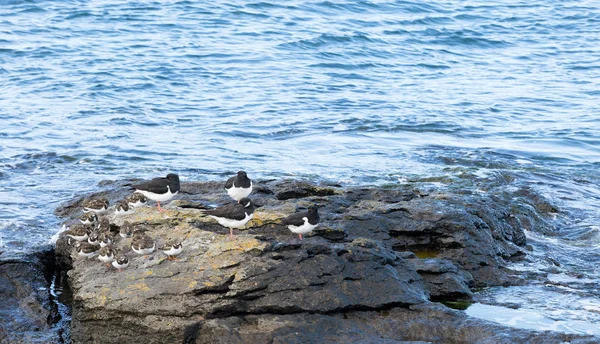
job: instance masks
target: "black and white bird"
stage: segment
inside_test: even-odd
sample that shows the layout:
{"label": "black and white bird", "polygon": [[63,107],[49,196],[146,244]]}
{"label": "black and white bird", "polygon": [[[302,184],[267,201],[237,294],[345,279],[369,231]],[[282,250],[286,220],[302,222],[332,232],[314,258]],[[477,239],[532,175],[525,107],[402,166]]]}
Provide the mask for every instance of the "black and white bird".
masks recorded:
{"label": "black and white bird", "polygon": [[113,237],[111,232],[101,232],[100,234],[99,232],[98,240],[99,244],[101,247],[105,247],[112,244],[113,242]]}
{"label": "black and white bird", "polygon": [[252,191],[252,181],[247,176],[246,172],[242,171],[238,171],[236,176],[232,177],[227,180],[225,184],[225,188],[229,196],[238,201],[243,198],[248,197]]}
{"label": "black and white bird", "polygon": [[130,208],[136,208],[141,206],[147,203],[147,197],[140,193],[134,192],[134,193],[124,199],[127,201]]}
{"label": "black and white bird", "polygon": [[81,242],[77,241],[75,246],[77,254],[80,256],[87,257],[87,258],[95,256],[100,247],[86,242]]}
{"label": "black and white bird", "polygon": [[205,214],[214,219],[221,225],[230,229],[230,238],[233,238],[233,228],[239,229],[243,227],[253,218],[254,214],[255,206],[249,198],[242,198],[236,203],[232,203],[208,210],[204,210]]}
{"label": "black and white bird", "polygon": [[102,217],[98,222],[96,226],[96,230],[100,233],[105,232],[109,232],[110,230],[110,221],[108,218],[104,217]]}
{"label": "black and white bird", "polygon": [[137,184],[132,186],[136,191],[134,192],[140,193],[148,198],[158,202],[158,211],[163,211],[160,205],[160,201],[164,202],[169,200],[180,191],[180,184],[179,175],[171,173],[164,178],[155,178],[148,182]]}
{"label": "black and white bird", "polygon": [[122,251],[118,250],[116,252],[115,250],[114,258],[112,262],[113,267],[117,268],[120,271],[125,268],[129,265],[129,261],[127,257]]}
{"label": "black and white bird", "polygon": [[97,214],[101,214],[105,213],[108,209],[109,205],[109,202],[107,198],[103,197],[99,198],[91,199],[86,200],[83,204],[83,211],[87,213],[88,212],[93,212]]}
{"label": "black and white bird", "polygon": [[147,255],[153,252],[156,248],[156,244],[152,238],[143,232],[136,232],[133,237],[131,245],[131,249],[136,253],[140,255]]}
{"label": "black and white bird", "polygon": [[81,223],[85,225],[95,225],[98,220],[98,216],[93,212],[89,212],[82,214],[79,219],[80,219]]}
{"label": "black and white bird", "polygon": [[113,249],[111,245],[101,247],[98,252],[98,259],[103,262],[109,267],[110,263],[114,260],[114,257],[116,253],[114,249]]}
{"label": "black and white bird", "polygon": [[318,205],[314,205],[309,207],[307,211],[299,212],[293,214],[281,220],[282,225],[288,225],[288,229],[294,233],[298,234],[301,241],[303,239],[302,235],[310,232],[318,226],[320,218],[318,212]]}
{"label": "black and white bird", "polygon": [[89,237],[90,232],[91,233],[92,229],[89,225],[79,224],[73,224],[75,225],[70,225],[68,229],[63,234],[77,241],[86,241]]}
{"label": "black and white bird", "polygon": [[133,232],[133,228],[132,224],[127,221],[125,221],[121,226],[119,230],[119,235],[123,238],[127,238],[131,237]]}
{"label": "black and white bird", "polygon": [[96,230],[94,230],[90,232],[87,240],[88,243],[93,245],[98,246],[100,245],[99,239],[99,235],[100,233]]}
{"label": "black and white bird", "polygon": [[171,241],[166,243],[165,243],[161,249],[167,256],[169,260],[176,260],[175,256],[179,255],[182,251],[182,243],[179,241]]}
{"label": "black and white bird", "polygon": [[115,210],[114,212],[115,216],[120,216],[131,213],[133,209],[129,207],[129,202],[126,200],[122,200],[115,206]]}

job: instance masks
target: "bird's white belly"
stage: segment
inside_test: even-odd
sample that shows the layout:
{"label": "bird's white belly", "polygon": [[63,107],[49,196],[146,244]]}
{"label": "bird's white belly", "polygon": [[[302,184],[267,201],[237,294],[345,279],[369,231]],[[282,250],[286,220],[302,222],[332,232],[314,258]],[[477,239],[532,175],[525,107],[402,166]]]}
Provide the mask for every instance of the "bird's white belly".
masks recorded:
{"label": "bird's white belly", "polygon": [[249,196],[252,191],[252,181],[251,184],[249,188],[245,189],[241,187],[237,187],[233,186],[227,190],[228,195],[234,199],[238,201],[243,198]]}
{"label": "bird's white belly", "polygon": [[100,260],[105,263],[109,263],[113,261],[114,257],[113,255],[107,256],[100,256],[100,255],[98,256],[99,260]]}
{"label": "bird's white belly", "polygon": [[113,260],[112,264],[115,268],[120,269],[127,267],[129,263],[128,262],[124,264],[120,264],[116,261],[118,260]]}
{"label": "bird's white belly", "polygon": [[145,255],[151,253],[155,250],[156,244],[152,244],[154,245],[150,248],[146,248],[140,249],[139,250],[132,247],[132,249],[136,254]]}
{"label": "bird's white belly", "polygon": [[300,226],[289,225],[288,228],[291,232],[301,234],[305,234],[310,232],[315,229],[318,225],[318,223],[314,225],[313,225],[309,223],[307,218],[304,218],[304,224]]}
{"label": "bird's white belly", "polygon": [[164,252],[166,255],[173,256],[180,254],[182,251],[182,247],[176,249],[174,248],[172,248],[168,250],[165,250]]}
{"label": "bird's white belly", "polygon": [[85,208],[84,206],[83,211],[84,213],[93,212],[99,215],[105,214],[108,210],[109,209],[105,207],[101,209],[99,209]]}
{"label": "bird's white belly", "polygon": [[137,202],[128,202],[129,207],[132,208],[136,208],[141,206],[144,205],[144,202],[140,201],[135,201]]}
{"label": "bird's white belly", "polygon": [[135,192],[141,193],[143,195],[152,200],[157,201],[163,202],[169,200],[179,192],[171,193],[170,188],[168,188],[168,192],[164,194],[158,194],[143,190],[136,190]]}
{"label": "bird's white belly", "polygon": [[78,236],[70,234],[67,234],[67,236],[77,241],[86,241],[88,239],[88,235],[87,234],[81,235],[83,236]]}
{"label": "bird's white belly", "polygon": [[88,258],[96,255],[97,253],[96,251],[92,252],[86,253],[82,251],[81,251],[77,254],[80,256],[86,257]]}
{"label": "bird's white belly", "polygon": [[224,218],[214,216],[210,215],[208,216],[214,219],[220,224],[225,227],[232,228],[236,228],[238,229],[244,227],[248,221],[252,220],[254,213],[250,214],[250,215],[246,213],[246,215],[244,219],[240,220],[235,220]]}

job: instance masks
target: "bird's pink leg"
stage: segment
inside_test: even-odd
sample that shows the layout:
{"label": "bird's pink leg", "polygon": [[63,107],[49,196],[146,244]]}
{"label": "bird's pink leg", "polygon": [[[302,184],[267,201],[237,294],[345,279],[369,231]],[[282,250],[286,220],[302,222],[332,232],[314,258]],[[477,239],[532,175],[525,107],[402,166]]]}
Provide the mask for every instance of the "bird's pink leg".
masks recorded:
{"label": "bird's pink leg", "polygon": [[300,240],[303,240],[302,234],[300,232],[299,235]]}
{"label": "bird's pink leg", "polygon": [[233,231],[231,227],[230,230],[230,239],[233,239]]}
{"label": "bird's pink leg", "polygon": [[164,210],[161,208],[160,201],[157,201],[158,206],[158,210],[161,212]]}

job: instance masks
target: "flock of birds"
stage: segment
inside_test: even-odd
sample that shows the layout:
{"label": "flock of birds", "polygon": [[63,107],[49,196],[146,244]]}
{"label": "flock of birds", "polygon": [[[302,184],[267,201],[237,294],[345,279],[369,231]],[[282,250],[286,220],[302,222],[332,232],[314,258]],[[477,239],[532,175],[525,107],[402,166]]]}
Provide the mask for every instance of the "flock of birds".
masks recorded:
{"label": "flock of birds", "polygon": [[[106,215],[109,210],[109,201],[105,197],[86,200],[83,204],[83,214],[79,219],[81,223],[70,226],[63,234],[75,241],[75,248],[78,255],[89,258],[97,256],[99,260],[114,267],[120,271],[128,266],[130,260],[122,250],[114,248],[113,244],[121,238],[132,238],[130,247],[134,253],[146,256],[156,250],[156,243],[147,233],[147,227],[134,226],[126,221],[120,226],[111,223]],[[233,239],[233,229],[243,228],[254,216],[255,205],[249,197],[252,191],[252,181],[244,171],[239,171],[236,176],[229,178],[225,183],[225,190],[236,202],[223,205],[203,212],[223,226],[229,228],[229,236]],[[158,211],[164,211],[160,204],[173,198],[180,190],[180,180],[177,174],[170,173],[164,178],[155,178],[147,182],[133,185],[134,193],[117,203],[114,209],[114,216],[120,216],[131,212],[136,208],[146,204],[149,199],[157,202]],[[317,205],[309,206],[307,211],[297,212],[281,220],[282,225],[287,225],[289,230],[299,235],[300,240],[304,239],[302,235],[310,232],[316,228],[320,221]],[[168,260],[176,260],[183,248],[181,241],[168,241],[160,248],[167,256]]]}

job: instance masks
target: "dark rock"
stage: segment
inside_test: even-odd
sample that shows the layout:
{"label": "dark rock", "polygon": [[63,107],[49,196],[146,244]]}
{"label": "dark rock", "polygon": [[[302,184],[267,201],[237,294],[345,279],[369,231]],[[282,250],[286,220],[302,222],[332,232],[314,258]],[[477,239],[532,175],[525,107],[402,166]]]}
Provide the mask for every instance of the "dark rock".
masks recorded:
{"label": "dark rock", "polygon": [[414,259],[413,262],[416,270],[421,276],[427,284],[431,300],[436,301],[466,299],[471,298],[472,293],[469,287],[473,285],[473,278],[469,272],[460,270],[454,263],[448,260],[440,259]]}
{"label": "dark rock", "polygon": [[6,255],[0,262],[0,293],[1,297],[0,306],[0,343],[55,343],[59,341],[58,329],[53,328],[52,307],[49,297],[48,284],[45,275],[44,256],[46,252],[32,254],[12,256]]}
{"label": "dark rock", "polygon": [[305,182],[296,181],[292,181],[286,180],[287,181],[279,182],[275,183],[272,187],[273,191],[271,193],[275,194],[276,198],[279,200],[286,200],[293,199],[304,198],[312,196],[329,196],[337,194],[334,189],[327,187],[322,187],[318,186]]}
{"label": "dark rock", "polygon": [[557,344],[561,343],[586,344],[597,343],[597,338],[583,335],[573,335],[555,332],[537,332],[513,328],[509,329],[500,325],[482,320],[467,317],[464,313],[434,304],[421,304],[410,309],[398,308],[376,311],[351,311],[333,314],[310,314],[306,313],[281,315],[273,314],[228,317],[208,320],[193,325],[188,328],[194,343],[200,344],[207,343],[249,344],[254,343],[371,343],[470,343],[493,344],[538,343]]}

